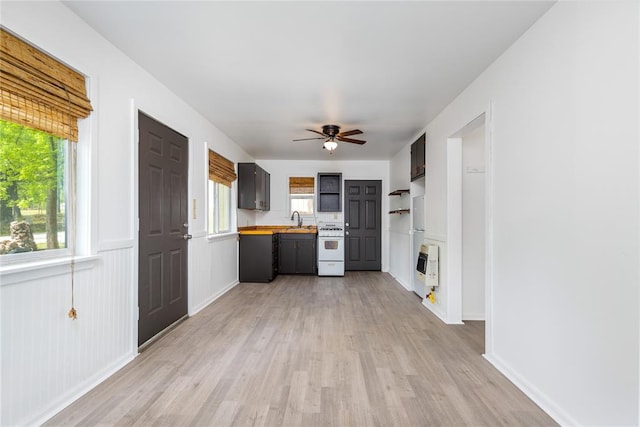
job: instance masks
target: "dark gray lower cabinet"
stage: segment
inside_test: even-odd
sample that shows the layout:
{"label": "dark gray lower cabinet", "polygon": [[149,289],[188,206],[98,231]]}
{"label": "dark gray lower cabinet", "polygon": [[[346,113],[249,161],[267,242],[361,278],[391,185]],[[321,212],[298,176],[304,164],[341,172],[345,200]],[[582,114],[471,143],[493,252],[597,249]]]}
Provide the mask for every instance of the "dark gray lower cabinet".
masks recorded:
{"label": "dark gray lower cabinet", "polygon": [[279,273],[284,274],[316,274],[317,270],[316,253],[316,234],[305,233],[303,234],[281,234],[279,238]]}
{"label": "dark gray lower cabinet", "polygon": [[278,273],[278,254],[279,256],[278,243],[279,239],[277,234],[257,235],[245,235],[241,234],[239,246],[239,282],[269,282],[273,280]]}

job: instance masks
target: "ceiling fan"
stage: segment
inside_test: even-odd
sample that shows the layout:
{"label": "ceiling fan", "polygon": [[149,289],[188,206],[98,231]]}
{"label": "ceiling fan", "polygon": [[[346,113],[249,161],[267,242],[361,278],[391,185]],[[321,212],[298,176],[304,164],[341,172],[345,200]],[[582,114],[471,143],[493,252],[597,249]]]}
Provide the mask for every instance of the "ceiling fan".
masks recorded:
{"label": "ceiling fan", "polygon": [[337,147],[337,143],[336,140],[341,142],[352,143],[361,145],[366,143],[367,141],[349,138],[347,137],[364,133],[361,130],[357,129],[341,132],[338,125],[327,124],[322,126],[322,132],[311,129],[306,130],[322,136],[319,137],[296,139],[292,141],[299,141],[325,139],[325,142],[322,148],[329,150],[331,154]]}

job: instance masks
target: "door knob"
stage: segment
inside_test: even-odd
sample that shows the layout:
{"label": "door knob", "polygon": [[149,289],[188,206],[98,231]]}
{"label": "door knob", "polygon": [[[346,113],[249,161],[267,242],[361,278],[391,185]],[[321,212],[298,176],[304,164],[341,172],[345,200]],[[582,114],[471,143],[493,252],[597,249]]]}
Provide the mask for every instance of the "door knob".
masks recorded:
{"label": "door knob", "polygon": [[184,234],[183,237],[184,240],[187,240],[192,239],[193,236],[190,234]]}

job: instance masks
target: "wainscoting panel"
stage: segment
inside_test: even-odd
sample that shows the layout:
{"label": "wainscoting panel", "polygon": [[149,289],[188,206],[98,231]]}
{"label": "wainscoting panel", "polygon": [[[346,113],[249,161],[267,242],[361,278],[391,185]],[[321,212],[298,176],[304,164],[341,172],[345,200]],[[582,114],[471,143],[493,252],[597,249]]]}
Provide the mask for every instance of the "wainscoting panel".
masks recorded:
{"label": "wainscoting panel", "polygon": [[399,231],[389,230],[390,247],[394,249],[389,252],[389,272],[406,290],[412,290],[411,286],[411,277],[410,262],[407,260],[412,260],[414,256],[410,253],[411,245],[411,237],[409,233],[405,231]]}
{"label": "wainscoting panel", "polygon": [[193,315],[205,307],[238,283],[238,247],[237,234],[233,233],[225,236],[217,236],[211,239],[205,238],[193,239],[189,256],[192,267],[189,273],[195,276],[190,279],[191,285],[190,290],[191,294],[189,314]]}
{"label": "wainscoting panel", "polygon": [[71,306],[71,274],[62,274],[43,279],[25,281],[0,287],[1,321],[1,372],[2,378],[1,425],[31,425],[43,421],[95,385],[120,365],[133,358],[137,350],[133,348],[132,329],[133,316],[131,282],[131,248],[102,251],[92,268],[79,271],[75,276],[75,304],[77,319],[70,319],[67,314]]}

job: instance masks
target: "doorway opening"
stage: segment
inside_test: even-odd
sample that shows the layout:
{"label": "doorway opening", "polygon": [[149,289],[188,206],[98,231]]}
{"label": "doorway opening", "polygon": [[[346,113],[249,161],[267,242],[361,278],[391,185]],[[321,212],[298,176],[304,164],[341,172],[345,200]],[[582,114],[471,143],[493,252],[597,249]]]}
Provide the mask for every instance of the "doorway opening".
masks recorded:
{"label": "doorway opening", "polygon": [[484,354],[489,353],[491,348],[491,276],[492,243],[491,216],[492,196],[490,110],[486,110],[447,139],[447,229],[448,255],[447,266],[450,303],[448,317],[451,323],[474,322],[474,328],[485,326]]}
{"label": "doorway opening", "polygon": [[462,136],[462,264],[462,321],[485,321],[485,262],[485,161],[484,157],[485,135],[485,127],[484,123],[479,127]]}

